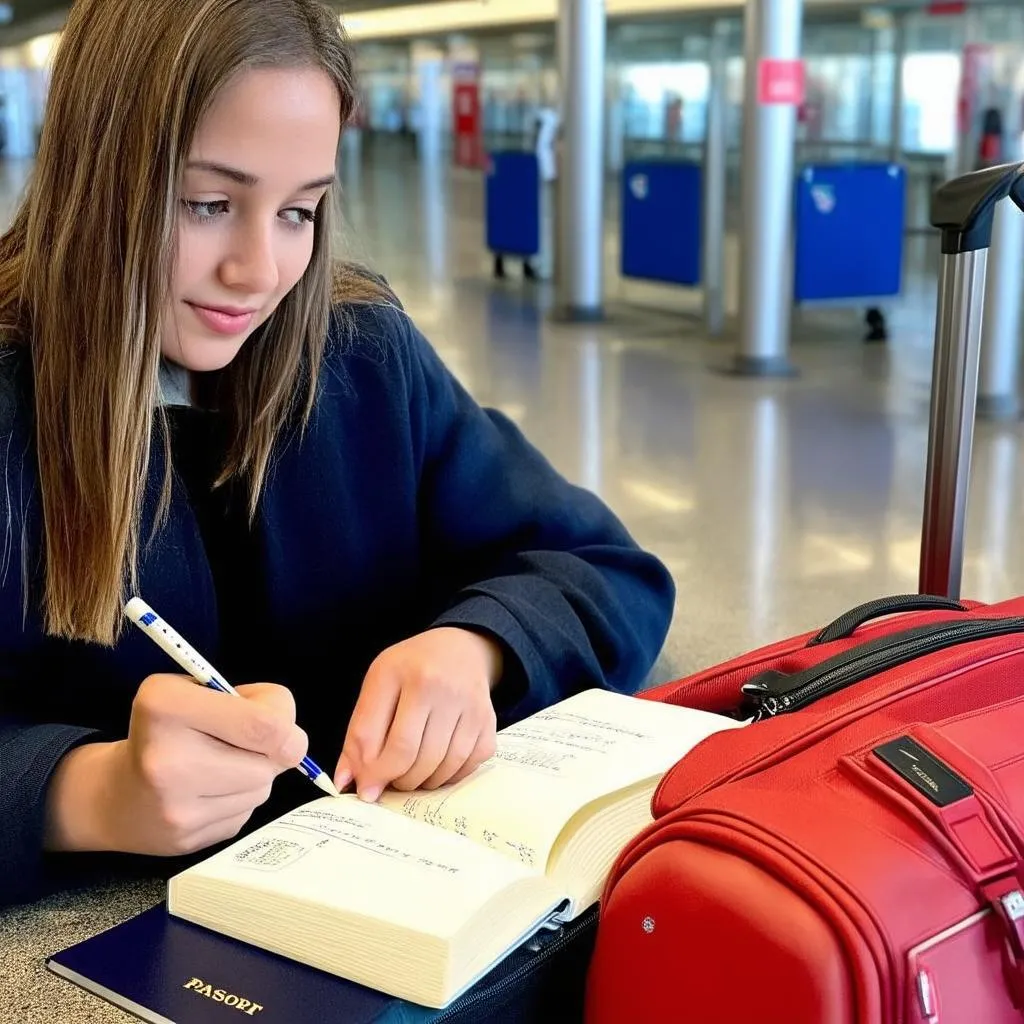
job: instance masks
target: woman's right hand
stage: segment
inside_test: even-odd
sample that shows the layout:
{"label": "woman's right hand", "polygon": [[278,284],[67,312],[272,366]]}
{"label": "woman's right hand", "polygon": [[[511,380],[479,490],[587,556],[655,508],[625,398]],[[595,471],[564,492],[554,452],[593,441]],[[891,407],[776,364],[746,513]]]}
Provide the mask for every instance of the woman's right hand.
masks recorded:
{"label": "woman's right hand", "polygon": [[180,855],[194,852],[235,836],[258,806],[268,799],[275,776],[299,764],[307,752],[307,737],[295,723],[295,702],[289,690],[269,683],[238,687],[242,700],[199,686],[185,676],[157,675],[145,679],[134,700],[128,738],[114,743],[87,744],[73,750],[61,760],[50,783],[47,805],[46,848],[51,851],[112,851],[153,855]]}

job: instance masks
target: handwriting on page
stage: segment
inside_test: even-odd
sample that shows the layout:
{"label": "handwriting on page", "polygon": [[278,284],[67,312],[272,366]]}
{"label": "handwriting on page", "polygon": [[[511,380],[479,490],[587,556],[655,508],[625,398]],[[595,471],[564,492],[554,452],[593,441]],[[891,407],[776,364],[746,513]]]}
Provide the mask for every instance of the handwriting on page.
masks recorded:
{"label": "handwriting on page", "polygon": [[[716,718],[596,690],[586,691],[508,727],[498,733],[496,753],[465,780],[433,791],[408,793],[386,792],[381,801],[389,810],[463,836],[535,869],[545,867],[563,830],[574,815],[598,799],[619,792],[662,773],[710,730]],[[700,718],[687,727],[690,713]]]}
{"label": "handwriting on page", "polygon": [[275,824],[275,831],[284,830],[303,836],[303,840],[285,839],[281,837],[265,838],[241,849],[235,855],[235,861],[241,865],[267,871],[279,871],[289,866],[310,850],[332,842],[342,842],[379,856],[391,858],[448,875],[458,875],[461,869],[457,866],[434,859],[404,845],[392,829],[389,835],[381,835],[380,826],[355,816],[312,808],[299,808]]}
{"label": "handwriting on page", "polygon": [[569,712],[552,709],[505,729],[499,737],[495,760],[559,776],[565,769],[576,768],[580,762],[591,762],[620,752],[622,747],[644,742],[650,738],[645,733],[607,721]]}
{"label": "handwriting on page", "polygon": [[[455,790],[441,791],[436,794],[410,795],[403,800],[400,810],[406,816],[465,837],[473,837],[470,826],[470,821],[465,812],[453,812],[452,806],[458,806],[457,801],[453,801]],[[480,830],[479,837],[485,846],[511,856],[529,867],[535,867],[538,861],[537,851],[528,844],[509,838],[493,828]]]}
{"label": "handwriting on page", "polygon": [[277,837],[272,837],[259,840],[239,850],[234,856],[236,862],[246,867],[267,871],[279,871],[293,863],[307,853],[311,847],[305,844]]}
{"label": "handwriting on page", "polygon": [[[540,829],[532,798],[523,799],[522,787],[509,776],[509,770],[530,772],[564,788],[598,773],[602,765],[648,743],[646,732],[600,717],[555,707],[539,713],[498,733],[496,754],[466,781],[435,791],[406,794],[399,802],[397,794],[385,798],[387,805],[407,817],[467,837],[534,869],[545,864],[561,823]],[[519,812],[508,814],[513,802],[521,805]],[[547,785],[545,798],[554,798],[554,790]]]}

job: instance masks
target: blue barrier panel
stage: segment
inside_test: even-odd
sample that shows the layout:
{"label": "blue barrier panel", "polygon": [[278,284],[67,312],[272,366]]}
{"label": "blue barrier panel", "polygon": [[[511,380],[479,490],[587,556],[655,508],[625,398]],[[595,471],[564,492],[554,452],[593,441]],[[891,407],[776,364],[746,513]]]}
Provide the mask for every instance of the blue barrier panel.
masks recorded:
{"label": "blue barrier panel", "polygon": [[540,183],[538,159],[533,153],[512,151],[490,154],[490,167],[486,181],[486,244],[490,251],[505,255],[529,257],[538,255],[540,250]]}
{"label": "blue barrier panel", "polygon": [[632,162],[625,166],[623,173],[621,249],[621,272],[623,276],[686,285],[698,285],[701,278],[702,169],[696,164],[660,162]]}
{"label": "blue barrier panel", "polygon": [[795,258],[794,295],[796,302],[898,295],[901,287],[906,179],[904,168],[890,163],[834,166],[808,166],[797,179],[795,205]]}

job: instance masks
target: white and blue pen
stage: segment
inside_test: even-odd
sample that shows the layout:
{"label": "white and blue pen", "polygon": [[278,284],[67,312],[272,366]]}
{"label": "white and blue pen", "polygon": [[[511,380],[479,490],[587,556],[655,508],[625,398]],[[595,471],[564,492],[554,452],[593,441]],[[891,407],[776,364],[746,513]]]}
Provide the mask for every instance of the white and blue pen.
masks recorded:
{"label": "white and blue pen", "polygon": [[[124,610],[126,617],[143,631],[198,683],[218,691],[237,697],[241,696],[223,676],[199,655],[197,651],[143,601],[137,598],[128,602]],[[307,756],[297,768],[323,791],[337,798],[340,794],[330,777]]]}

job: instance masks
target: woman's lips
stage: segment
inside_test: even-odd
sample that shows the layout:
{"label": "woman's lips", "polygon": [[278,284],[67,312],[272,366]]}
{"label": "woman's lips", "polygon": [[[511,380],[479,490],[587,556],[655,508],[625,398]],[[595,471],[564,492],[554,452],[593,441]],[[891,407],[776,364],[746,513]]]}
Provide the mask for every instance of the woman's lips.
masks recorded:
{"label": "woman's lips", "polygon": [[188,304],[202,324],[215,333],[227,336],[236,336],[247,331],[250,327],[256,314],[256,310],[236,310],[220,307],[209,307],[189,302]]}

